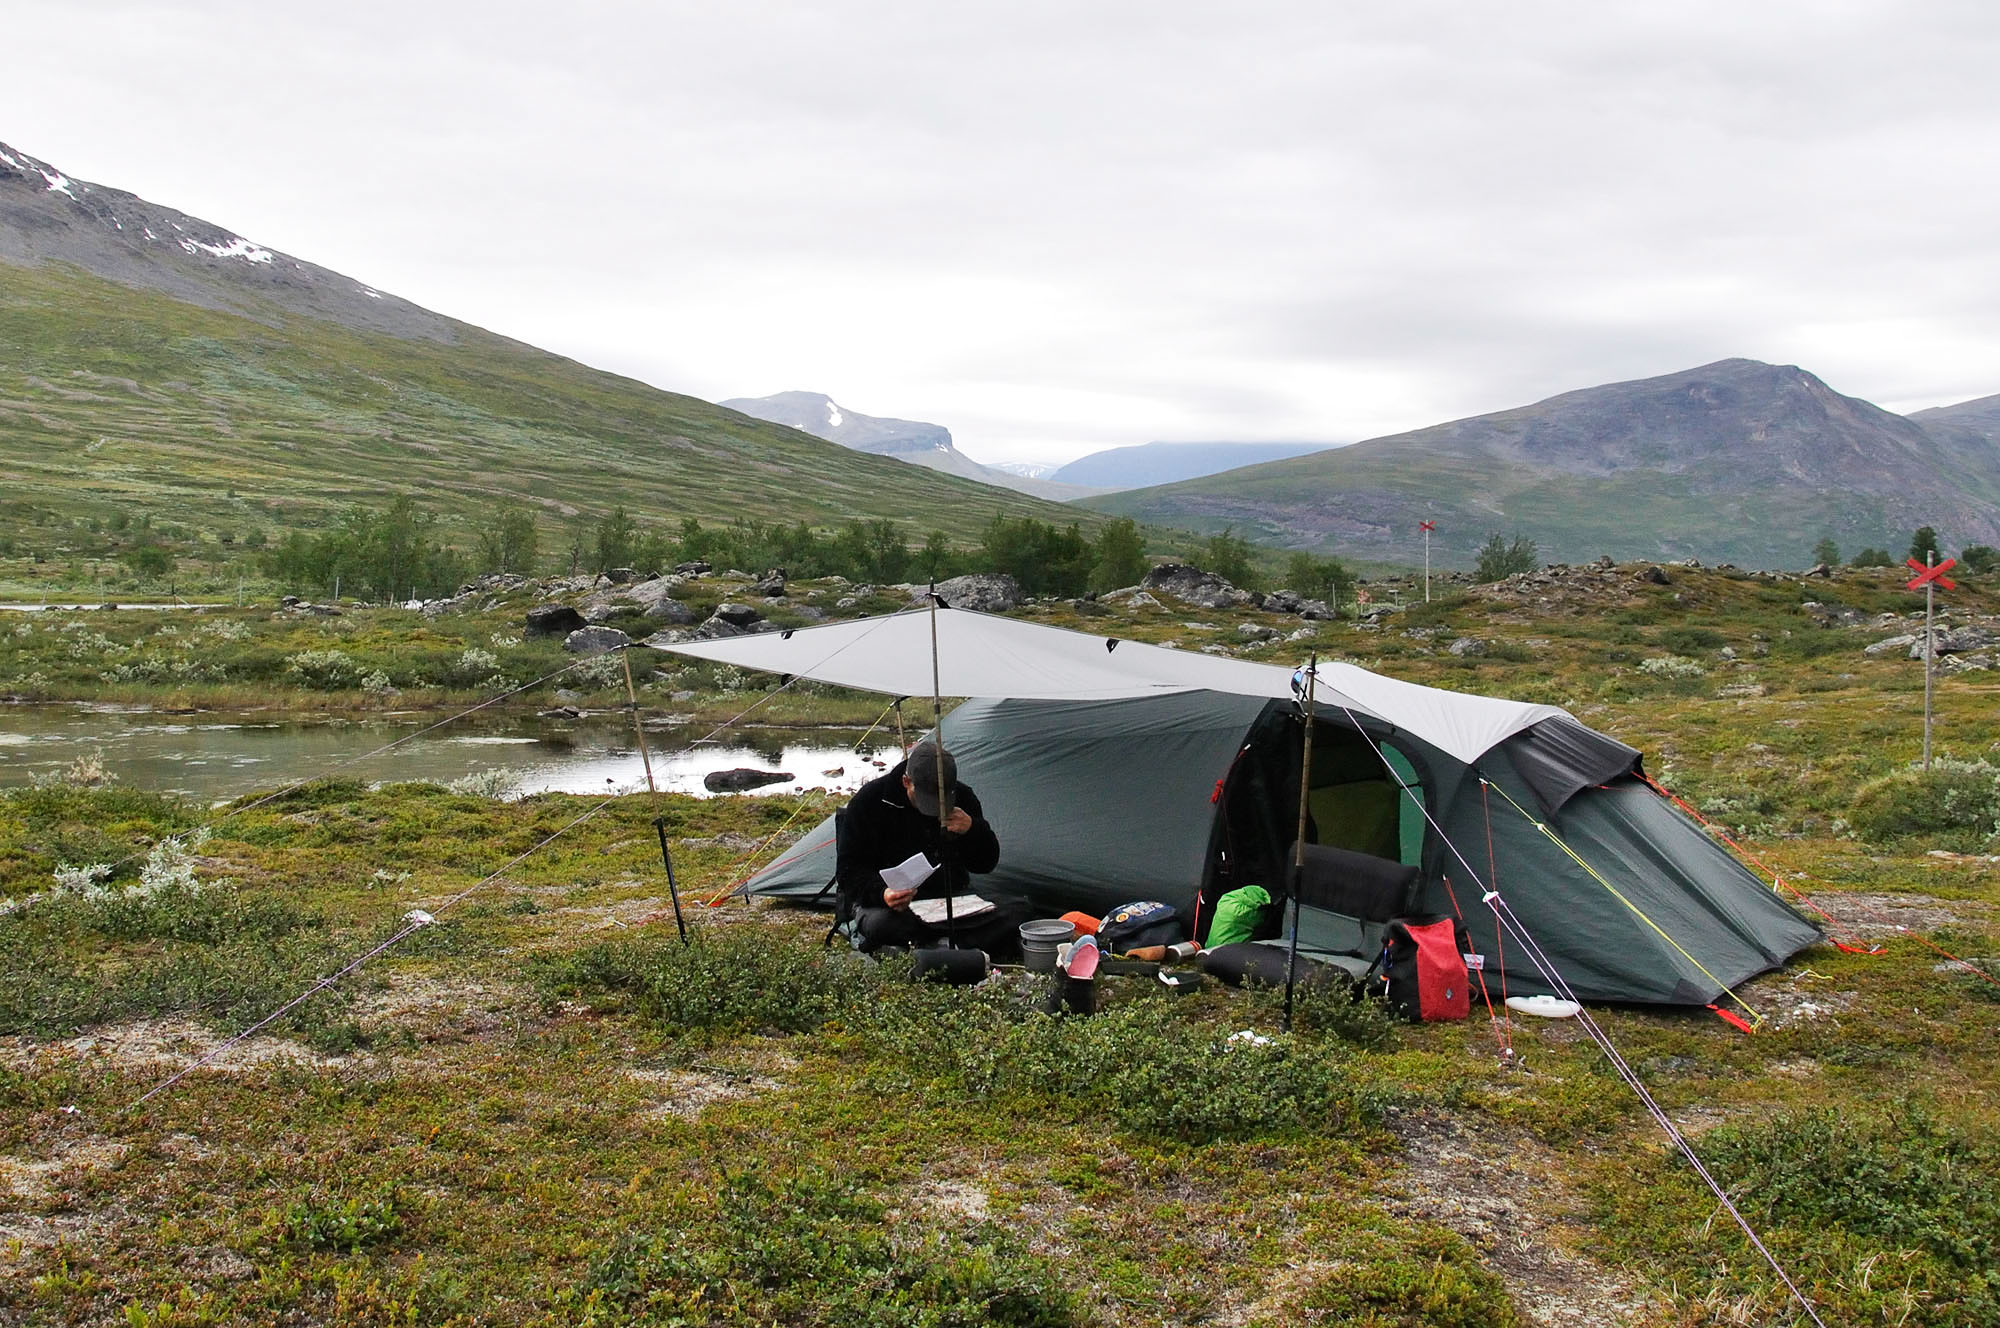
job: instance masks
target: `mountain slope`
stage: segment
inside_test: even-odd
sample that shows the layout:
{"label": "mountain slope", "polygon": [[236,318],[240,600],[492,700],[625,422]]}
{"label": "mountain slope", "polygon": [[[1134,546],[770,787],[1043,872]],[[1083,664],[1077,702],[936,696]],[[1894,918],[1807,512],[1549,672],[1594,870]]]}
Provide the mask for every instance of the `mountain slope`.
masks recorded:
{"label": "mountain slope", "polygon": [[788,426],[853,449],[888,456],[946,473],[1056,501],[1089,496],[1099,491],[1095,488],[1052,482],[977,463],[956,449],[949,430],[941,425],[861,414],[840,406],[826,395],[812,392],[790,391],[759,398],[734,398],[718,404],[764,420]]}
{"label": "mountain slope", "polygon": [[1436,519],[1438,556],[1463,563],[1493,531],[1532,537],[1548,559],[1701,557],[1762,566],[1799,565],[1817,539],[1831,534],[1846,549],[1868,544],[1900,548],[1916,525],[1934,524],[1951,544],[2000,541],[2000,470],[1963,445],[1944,445],[1920,424],[1835,392],[1800,368],[1736,359],[1664,376],[1570,392],[1535,404],[1212,477],[1090,500],[1088,506],[1153,521],[1211,529],[1232,524],[1242,533],[1288,545],[1388,558],[1420,557],[1417,523]]}
{"label": "mountain slope", "polygon": [[1314,453],[1335,445],[1323,443],[1154,442],[1093,452],[1062,467],[1049,477],[1057,481],[1114,490],[1160,485],[1214,474],[1230,469]]}
{"label": "mountain slope", "polygon": [[801,519],[817,524],[883,516],[971,540],[1000,512],[1075,521],[1073,510],[843,448],[691,398],[596,370],[448,318],[131,195],[75,180],[13,148],[0,144],[0,516],[22,530],[46,529],[51,521],[157,516],[213,536],[254,526],[323,525],[348,504],[408,493],[469,527],[502,499],[531,499],[550,525],[624,505],[643,521]]}

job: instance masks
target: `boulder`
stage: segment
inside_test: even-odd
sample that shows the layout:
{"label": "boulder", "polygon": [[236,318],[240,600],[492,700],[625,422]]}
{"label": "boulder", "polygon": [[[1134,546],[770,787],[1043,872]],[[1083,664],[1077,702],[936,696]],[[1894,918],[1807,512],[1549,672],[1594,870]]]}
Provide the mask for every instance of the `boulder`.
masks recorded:
{"label": "boulder", "polygon": [[1649,565],[1634,575],[1634,580],[1657,585],[1671,585],[1671,580],[1667,573],[1660,567],[1656,565]]}
{"label": "boulder", "polygon": [[1188,565],[1169,563],[1152,568],[1141,583],[1143,588],[1160,593],[1201,608],[1215,609],[1236,607],[1250,602],[1250,594],[1235,587],[1221,576]]}
{"label": "boulder", "polygon": [[1816,564],[1803,575],[1807,577],[1820,578],[1830,578],[1833,570],[1824,562]]}
{"label": "boulder", "polygon": [[1263,608],[1270,612],[1286,614],[1296,614],[1299,610],[1303,598],[1289,589],[1279,589],[1271,592],[1264,597]]}
{"label": "boulder", "polygon": [[751,593],[766,598],[777,598],[786,596],[786,577],[783,569],[775,569],[767,572],[750,587]]}
{"label": "boulder", "polygon": [[[945,604],[955,608],[992,613],[1007,612],[1019,606],[1025,600],[1020,587],[1012,576],[1002,573],[975,573],[948,579],[937,584],[937,593]],[[928,594],[928,587],[913,587],[913,600],[919,601]]]}
{"label": "boulder", "polygon": [[[717,615],[705,620],[686,634],[686,639],[697,640],[710,640],[730,638],[746,634],[746,629]],[[662,633],[655,636],[662,636],[668,634]]]}
{"label": "boulder", "polygon": [[1837,627],[1857,625],[1866,619],[1860,611],[1844,605],[1831,605],[1813,601],[1806,601],[1800,605],[1801,611],[1813,619],[1821,627]]}
{"label": "boulder", "polygon": [[1275,639],[1279,634],[1275,628],[1255,623],[1243,623],[1237,627],[1237,637],[1247,642],[1260,642]]}
{"label": "boulder", "polygon": [[751,606],[737,603],[723,603],[716,608],[712,616],[740,629],[746,629],[763,619],[763,614],[757,609]]}
{"label": "boulder", "polygon": [[1613,559],[1608,555],[1599,555],[1601,556],[1591,565],[1598,570],[1612,570],[1616,565]]}
{"label": "boulder", "polygon": [[703,777],[704,788],[712,792],[740,792],[776,783],[791,782],[795,776],[789,772],[760,770],[752,768],[737,768],[726,770],[711,771]]}
{"label": "boulder", "polygon": [[611,599],[613,603],[628,601],[640,609],[646,616],[674,624],[688,624],[696,620],[692,609],[674,597],[672,593],[680,584],[680,578],[655,577],[622,589]]}
{"label": "boulder", "polygon": [[713,570],[712,564],[705,560],[694,560],[680,563],[676,565],[674,570],[677,575],[684,576],[703,576],[708,574]]}
{"label": "boulder", "polygon": [[613,585],[625,585],[633,583],[640,579],[638,572],[634,569],[629,567],[621,567],[608,570],[604,575]]}
{"label": "boulder", "polygon": [[529,610],[525,620],[525,634],[531,637],[565,636],[588,625],[581,613],[566,604],[542,605]]}
{"label": "boulder", "polygon": [[[1934,651],[1940,657],[1964,654],[1984,649],[2000,643],[2000,638],[1990,629],[1973,626],[1957,629],[1938,628],[1934,635]],[[1924,657],[1922,632],[1911,637],[1908,658],[1921,661]]]}
{"label": "boulder", "polygon": [[630,645],[630,637],[622,630],[601,626],[585,626],[568,634],[564,639],[563,648],[570,653],[586,656],[594,656]]}
{"label": "boulder", "polygon": [[1297,610],[1299,616],[1308,620],[1330,620],[1336,616],[1324,600],[1310,599],[1302,599]]}
{"label": "boulder", "polygon": [[1447,648],[1449,654],[1459,657],[1477,657],[1487,655],[1489,647],[1485,640],[1474,637],[1462,637],[1452,641]]}
{"label": "boulder", "polygon": [[1877,656],[1896,653],[1913,646],[1918,640],[1918,634],[1905,634],[1896,635],[1871,644],[1863,648],[1863,653],[1870,656]]}

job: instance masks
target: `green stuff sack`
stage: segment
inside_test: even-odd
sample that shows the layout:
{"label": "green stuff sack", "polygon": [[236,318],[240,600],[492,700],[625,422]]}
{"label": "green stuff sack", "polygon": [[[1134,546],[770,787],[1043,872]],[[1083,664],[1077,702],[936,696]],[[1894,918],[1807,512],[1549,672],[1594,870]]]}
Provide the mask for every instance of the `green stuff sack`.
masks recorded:
{"label": "green stuff sack", "polygon": [[1223,895],[1217,902],[1206,941],[1207,949],[1252,940],[1263,913],[1272,903],[1272,897],[1264,887],[1252,885],[1240,888]]}

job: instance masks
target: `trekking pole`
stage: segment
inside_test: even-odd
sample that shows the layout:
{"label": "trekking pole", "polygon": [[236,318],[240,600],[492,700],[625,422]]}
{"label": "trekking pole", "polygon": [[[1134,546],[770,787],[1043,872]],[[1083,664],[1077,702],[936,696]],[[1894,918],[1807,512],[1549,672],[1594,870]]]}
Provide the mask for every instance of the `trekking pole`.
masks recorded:
{"label": "trekking pole", "polygon": [[[642,756],[649,791],[657,814],[658,808],[658,791],[640,716],[632,674],[628,647],[619,651],[633,721],[635,737]],[[657,831],[678,930],[684,946],[690,943],[678,897],[665,828],[665,816],[656,814],[653,823]]]}
{"label": "trekking pole", "polygon": [[1315,651],[1310,654],[1306,673],[1304,733],[1297,828],[1292,873],[1292,919],[1282,1031],[1291,1032],[1299,935],[1302,907],[1299,897],[1304,875],[1304,852],[1309,804],[1314,721],[1314,697],[1317,655]]}
{"label": "trekking pole", "polygon": [[678,896],[665,825],[665,816],[656,816],[652,822],[657,832],[678,931],[684,946],[690,943]]}
{"label": "trekking pole", "polygon": [[946,779],[944,763],[945,749],[942,734],[941,684],[937,624],[938,596],[934,580],[930,585],[930,626],[933,672],[934,727],[933,738],[937,754],[937,813],[940,833],[939,848],[939,870],[945,874],[945,893],[948,948],[956,949],[955,926],[952,885],[948,870],[947,836]]}

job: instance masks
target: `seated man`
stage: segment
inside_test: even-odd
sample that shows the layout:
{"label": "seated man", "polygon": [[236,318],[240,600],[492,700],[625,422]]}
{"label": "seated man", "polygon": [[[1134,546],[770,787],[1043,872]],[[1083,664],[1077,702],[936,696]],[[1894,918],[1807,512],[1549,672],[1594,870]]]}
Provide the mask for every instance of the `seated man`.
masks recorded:
{"label": "seated man", "polygon": [[[954,759],[928,740],[913,748],[905,762],[860,788],[845,809],[836,871],[839,888],[854,907],[862,948],[871,950],[887,945],[931,946],[945,943],[949,931],[943,923],[930,924],[909,911],[912,901],[971,893],[970,874],[991,872],[999,860],[999,843],[972,790],[956,781]],[[1015,909],[997,909],[957,923],[951,930],[960,948],[1010,949],[1017,944]],[[947,864],[914,890],[886,891],[881,871],[898,865],[920,852],[933,864]],[[939,817],[940,756],[945,797],[945,816],[941,827]]]}

